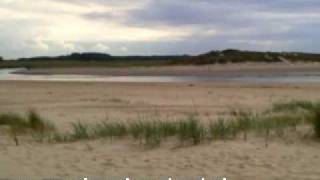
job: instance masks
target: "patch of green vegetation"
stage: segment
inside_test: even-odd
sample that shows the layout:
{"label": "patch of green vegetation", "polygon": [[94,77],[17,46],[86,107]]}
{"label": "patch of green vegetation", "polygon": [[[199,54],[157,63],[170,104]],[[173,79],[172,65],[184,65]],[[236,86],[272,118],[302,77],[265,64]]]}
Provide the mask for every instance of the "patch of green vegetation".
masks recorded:
{"label": "patch of green vegetation", "polygon": [[61,133],[56,130],[54,126],[46,121],[34,111],[30,111],[26,117],[11,113],[0,115],[0,126],[5,126],[9,127],[9,131],[17,145],[19,144],[18,137],[21,135],[29,134],[37,140],[41,142],[46,138],[51,142],[72,142],[82,140],[105,138],[115,139],[114,138],[132,137],[148,147],[156,147],[160,145],[162,141],[170,137],[175,137],[183,145],[187,143],[191,143],[195,145],[199,144],[204,141],[223,140],[231,139],[235,138],[239,135],[243,135],[244,140],[247,140],[248,136],[252,132],[264,135],[266,142],[266,147],[268,144],[269,136],[273,136],[282,137],[287,130],[294,133],[298,126],[303,124],[312,125],[317,138],[320,138],[320,112],[319,103],[314,103],[303,101],[293,101],[288,103],[276,103],[270,110],[260,114],[241,112],[233,112],[230,118],[213,121],[208,124],[202,123],[196,116],[191,116],[177,120],[168,121],[154,120],[142,120],[127,122],[111,122],[107,121],[94,124],[86,124],[79,122],[72,124],[71,132]]}
{"label": "patch of green vegetation", "polygon": [[99,137],[108,137],[112,138],[115,137],[122,137],[126,135],[127,135],[127,127],[122,123],[115,122],[111,123],[103,122],[98,124],[93,128],[94,134],[94,136]]}
{"label": "patch of green vegetation", "polygon": [[210,140],[225,139],[235,138],[237,135],[242,134],[245,141],[247,140],[249,132],[255,131],[259,134],[263,134],[267,137],[271,134],[275,134],[279,137],[281,137],[286,129],[289,128],[296,129],[297,126],[307,122],[313,117],[308,114],[299,114],[301,115],[293,114],[277,114],[261,115],[250,113],[241,113],[230,119],[221,119],[215,122],[211,122],[209,125],[209,130]]}
{"label": "patch of green vegetation", "polygon": [[159,146],[162,140],[163,139],[168,137],[173,136],[177,133],[177,123],[175,122],[155,121],[156,120],[142,121],[141,120],[134,122],[130,122],[128,125],[128,133],[133,137],[138,140],[139,138],[140,144],[144,142],[148,145],[152,147]]}
{"label": "patch of green vegetation", "polygon": [[320,107],[320,104],[318,103],[314,103],[309,101],[299,100],[293,100],[293,101],[277,103],[274,104],[272,110],[274,112],[295,112],[299,110],[307,110],[309,111],[314,109],[315,108]]}
{"label": "patch of green vegetation", "polygon": [[146,144],[147,145],[151,147],[154,147],[159,146],[162,140],[162,132],[161,127],[158,122],[145,122],[147,123],[143,123],[143,137]]}
{"label": "patch of green vegetation", "polygon": [[141,145],[142,142],[143,136],[144,135],[145,123],[141,121],[137,121],[135,122],[130,122],[128,128],[128,133],[135,139],[139,139]]}
{"label": "patch of green vegetation", "polygon": [[203,139],[205,135],[205,130],[204,126],[200,123],[200,120],[195,118],[194,116],[190,116],[187,120],[180,120],[178,123],[177,134],[181,142],[183,143],[189,140],[192,140],[193,144],[195,145],[200,143]]}
{"label": "patch of green vegetation", "polygon": [[37,112],[33,111],[29,111],[27,119],[28,119],[27,124],[29,124],[30,128],[34,131],[36,132],[45,133],[45,131],[54,131],[55,129],[54,125],[53,125],[47,121],[42,118]]}
{"label": "patch of green vegetation", "polygon": [[62,132],[55,131],[55,133],[54,131],[48,139],[48,142],[54,143],[69,142],[74,141],[74,139],[71,139],[70,135],[68,134],[60,133]]}
{"label": "patch of green vegetation", "polygon": [[239,132],[243,132],[243,136],[244,140],[247,140],[247,135],[248,131],[257,127],[257,124],[260,120],[258,116],[254,114],[250,113],[241,113],[238,117],[237,115],[236,124],[236,131]]}
{"label": "patch of green vegetation", "polygon": [[0,117],[0,126],[6,125],[9,126],[26,126],[26,124],[27,120],[19,115],[14,113],[7,113],[5,114],[1,114]]}
{"label": "patch of green vegetation", "polygon": [[10,134],[14,140],[17,146],[19,143],[18,136],[26,134],[31,134],[35,139],[39,141],[43,141],[45,137],[49,136],[50,134],[51,133],[55,131],[55,127],[47,121],[45,120],[38,114],[34,111],[30,111],[27,117],[25,118],[17,114],[13,113],[1,114],[0,117],[0,126],[8,126]]}
{"label": "patch of green vegetation", "polygon": [[211,140],[216,139],[226,139],[230,134],[231,126],[225,120],[221,119],[220,119],[216,122],[212,122],[209,124],[209,128],[210,138]]}
{"label": "patch of green vegetation", "polygon": [[74,141],[77,140],[89,139],[91,135],[90,136],[89,127],[87,124],[80,123],[82,122],[78,122],[76,123],[72,123],[72,129],[73,129],[71,134],[70,135],[71,138],[68,138]]}
{"label": "patch of green vegetation", "polygon": [[[276,103],[273,107],[272,111],[277,112],[284,113],[284,116],[289,116],[283,119],[288,122],[291,116],[291,122],[290,120],[291,127],[295,127],[303,121],[303,123],[311,123],[313,126],[314,131],[317,138],[320,138],[320,102],[301,101],[296,100],[292,101],[283,103]],[[277,127],[280,127],[285,125],[278,123]],[[301,116],[298,119],[297,116]]]}

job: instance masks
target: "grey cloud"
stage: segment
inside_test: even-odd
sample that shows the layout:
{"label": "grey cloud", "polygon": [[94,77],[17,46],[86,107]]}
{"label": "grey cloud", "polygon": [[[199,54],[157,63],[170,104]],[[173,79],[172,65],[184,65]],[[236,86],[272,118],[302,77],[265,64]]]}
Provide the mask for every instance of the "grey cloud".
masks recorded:
{"label": "grey cloud", "polygon": [[[135,1],[129,0],[51,0],[63,3],[69,3],[86,6],[92,3],[96,5],[114,7],[116,11],[118,7],[127,6],[138,3],[145,4],[129,10],[121,10],[125,12],[114,14],[110,12],[97,12],[93,11],[88,13],[78,15],[89,21],[109,22],[118,23],[124,26],[154,29],[165,26],[169,28],[180,28],[182,32],[183,30],[190,27],[198,30],[189,36],[179,40],[138,42],[126,41],[100,42],[90,42],[86,41],[72,42],[75,46],[85,51],[90,49],[99,43],[104,44],[110,48],[110,53],[120,55],[125,53],[120,49],[126,46],[128,50],[125,54],[183,54],[187,53],[196,54],[215,49],[233,48],[259,50],[268,50],[281,51],[285,50],[294,51],[301,51],[320,52],[320,38],[317,36],[320,31],[320,0],[271,0],[267,1],[255,0],[144,0],[139,0]],[[70,52],[54,42],[43,42],[49,47],[49,51],[41,51],[27,46],[19,45],[22,42],[31,44],[35,41],[27,41],[35,35],[32,27],[39,26],[39,22],[36,23],[31,20],[27,22],[11,22],[7,22],[1,22],[2,33],[0,35],[0,40],[3,44],[0,48],[0,55],[11,57],[38,55],[53,55]],[[214,29],[217,33],[207,35],[203,32]],[[264,42],[274,42],[274,45],[263,45]]]}
{"label": "grey cloud", "polygon": [[[153,24],[182,25],[203,24],[201,25],[209,24],[213,25],[218,24],[223,24],[228,25],[228,23],[235,24],[246,25],[246,22],[252,23],[259,23],[259,21],[267,21],[267,17],[259,16],[259,13],[269,13],[274,15],[273,21],[277,20],[277,15],[281,15],[281,13],[286,13],[290,12],[295,14],[315,12],[317,13],[320,8],[320,2],[313,0],[302,1],[294,0],[272,0],[264,2],[256,0],[244,0],[240,1],[236,0],[223,1],[217,0],[204,0],[200,1],[184,0],[163,0],[161,1],[151,1],[143,8],[129,12],[127,22],[128,23],[144,25]],[[286,19],[286,14],[283,14],[278,20]]]}

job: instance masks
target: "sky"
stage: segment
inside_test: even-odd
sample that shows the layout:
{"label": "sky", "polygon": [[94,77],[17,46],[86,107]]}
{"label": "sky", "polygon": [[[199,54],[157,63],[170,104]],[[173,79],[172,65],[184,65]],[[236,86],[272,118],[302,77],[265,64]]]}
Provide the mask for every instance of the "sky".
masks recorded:
{"label": "sky", "polygon": [[115,55],[153,55],[176,54],[199,54],[207,51],[231,48],[248,50],[271,51],[291,51],[320,52],[320,0],[270,0],[266,1],[258,0],[0,0],[0,57],[11,58],[66,54],[74,52],[96,52],[109,53]]}

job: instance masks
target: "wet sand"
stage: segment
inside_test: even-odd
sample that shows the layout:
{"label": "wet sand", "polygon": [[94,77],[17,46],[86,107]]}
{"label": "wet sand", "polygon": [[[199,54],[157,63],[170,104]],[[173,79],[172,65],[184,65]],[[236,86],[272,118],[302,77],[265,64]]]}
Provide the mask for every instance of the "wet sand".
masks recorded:
{"label": "wet sand", "polygon": [[[13,141],[1,133],[0,148],[0,177],[32,176],[41,177],[116,176],[147,177],[172,176],[204,176],[208,177],[219,176],[226,176],[232,179],[259,179],[263,180],[276,179],[320,179],[320,157],[319,152],[320,144],[314,141],[289,138],[285,140],[274,139],[270,143],[269,147],[265,148],[263,139],[252,135],[247,142],[240,139],[224,142],[220,141],[207,144],[177,148],[174,142],[169,140],[156,149],[150,150],[139,147],[137,142],[127,139],[113,141],[107,140],[83,141],[74,143],[58,144],[41,144],[25,141],[19,146],[15,146]],[[60,129],[67,130],[72,122],[81,121],[90,123],[108,119],[113,120],[128,121],[143,117],[158,117],[165,119],[184,117],[191,113],[197,113],[204,122],[227,114],[233,109],[239,109],[259,111],[269,107],[273,102],[288,101],[293,99],[320,100],[320,84],[265,84],[231,83],[118,83],[40,82],[0,81],[0,112],[15,112],[22,113],[34,108],[44,117],[50,120]]]}

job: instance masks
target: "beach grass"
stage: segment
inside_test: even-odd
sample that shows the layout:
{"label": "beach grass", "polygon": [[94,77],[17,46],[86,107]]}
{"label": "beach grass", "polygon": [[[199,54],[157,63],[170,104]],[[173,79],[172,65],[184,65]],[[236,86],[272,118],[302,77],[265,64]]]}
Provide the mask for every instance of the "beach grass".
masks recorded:
{"label": "beach grass", "polygon": [[212,122],[209,124],[208,131],[210,140],[218,140],[220,139],[225,140],[228,138],[235,138],[238,132],[239,132],[236,125],[234,121],[227,121],[223,119],[220,119],[216,122]]}
{"label": "beach grass", "polygon": [[278,102],[273,104],[272,111],[275,112],[296,112],[300,110],[304,110],[311,111],[317,108],[320,108],[320,102],[314,102],[303,100],[290,100],[292,101],[284,102]]}
{"label": "beach grass", "polygon": [[81,122],[72,123],[70,131],[62,133],[56,130],[54,126],[43,118],[35,111],[30,111],[26,117],[12,113],[0,114],[0,126],[9,126],[10,133],[17,145],[19,145],[18,136],[29,134],[39,141],[44,141],[46,137],[49,142],[73,142],[83,140],[106,138],[114,139],[117,138],[131,137],[135,140],[139,141],[139,144],[151,147],[158,147],[162,142],[168,138],[176,138],[181,145],[188,144],[196,145],[206,141],[227,140],[236,138],[241,134],[245,141],[252,132],[263,135],[266,140],[266,146],[270,136],[275,135],[282,138],[287,129],[295,131],[299,125],[307,125],[312,126],[316,137],[320,139],[320,107],[318,103],[303,101],[293,101],[289,102],[279,103],[274,104],[270,110],[262,113],[252,113],[248,112],[232,113],[232,117],[222,118],[204,124],[198,116],[189,116],[176,120],[154,120],[146,119],[132,120],[128,122],[118,121],[104,121],[99,123],[89,124]]}
{"label": "beach grass", "polygon": [[89,127],[90,129],[89,125],[79,122],[75,123],[72,123],[72,133],[70,135],[70,139],[72,139],[74,141],[78,140],[89,139],[90,137],[89,130],[90,132]]}
{"label": "beach grass", "polygon": [[55,126],[48,121],[44,119],[36,112],[32,110],[30,112],[29,110],[27,117],[24,117],[20,115],[15,113],[11,113],[1,114],[0,117],[0,126],[8,126],[9,128],[9,133],[12,137],[17,145],[19,144],[18,136],[26,134],[29,134],[33,136],[36,140],[41,141],[52,132],[56,131],[55,130]]}
{"label": "beach grass", "polygon": [[100,122],[102,123],[98,123],[94,128],[93,126],[94,135],[97,137],[109,137],[113,138],[114,137],[122,137],[126,135],[127,135],[127,127],[122,123],[116,122],[110,123],[104,122]]}
{"label": "beach grass", "polygon": [[181,143],[183,143],[189,140],[191,140],[194,145],[198,144],[202,141],[205,136],[205,132],[206,132],[205,128],[200,122],[200,120],[193,116],[189,116],[186,120],[180,120],[177,125],[178,125],[177,130],[177,134],[179,138]]}

